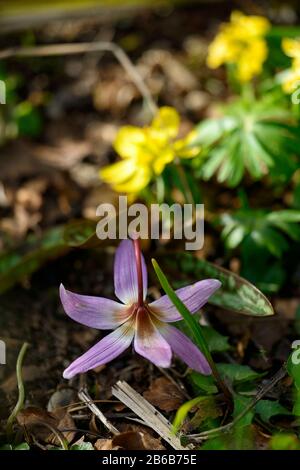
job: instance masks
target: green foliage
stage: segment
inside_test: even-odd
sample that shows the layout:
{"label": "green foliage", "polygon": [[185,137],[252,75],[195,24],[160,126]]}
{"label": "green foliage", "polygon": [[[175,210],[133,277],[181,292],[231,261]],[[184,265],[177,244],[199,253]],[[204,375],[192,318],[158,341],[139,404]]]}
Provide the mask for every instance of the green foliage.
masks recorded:
{"label": "green foliage", "polygon": [[275,401],[269,400],[260,400],[256,405],[255,407],[256,413],[260,416],[263,421],[268,422],[272,417],[280,415],[290,415],[291,413],[276,400]]}
{"label": "green foliage", "polygon": [[176,434],[177,433],[187,416],[189,412],[199,404],[205,402],[206,399],[207,401],[207,397],[200,396],[190,400],[186,402],[182,405],[180,407],[177,411],[173,422],[173,430]]}
{"label": "green foliage", "polygon": [[289,374],[293,379],[294,383],[294,398],[293,415],[300,417],[300,345],[298,344],[294,351],[290,356],[287,363],[287,370]]}
{"label": "green foliage", "polygon": [[238,384],[248,382],[252,382],[262,376],[258,373],[252,370],[249,366],[245,365],[235,364],[219,363],[217,366],[220,373],[223,378],[228,379],[233,384]]}
{"label": "green foliage", "polygon": [[202,326],[202,329],[204,337],[208,345],[209,350],[213,353],[218,352],[225,352],[229,350],[230,346],[228,342],[228,337],[224,336],[217,331],[213,328],[208,326]]}
{"label": "green foliage", "polygon": [[286,280],[286,271],[281,260],[281,259],[276,258],[262,246],[258,245],[251,237],[246,237],[241,246],[241,274],[265,293],[274,293],[278,291]]}
{"label": "green foliage", "polygon": [[29,445],[25,442],[17,445],[7,444],[0,446],[0,450],[30,450],[30,449]]}
{"label": "green foliage", "polygon": [[205,376],[196,372],[191,372],[188,377],[196,393],[200,393],[213,394],[218,392],[218,390],[214,382],[214,380],[212,376]]}
{"label": "green foliage", "polygon": [[275,100],[273,94],[269,94],[262,98],[255,100],[253,95],[245,99],[241,98],[223,109],[223,117],[205,120],[196,127],[197,141],[203,148],[202,157],[194,161],[199,176],[208,181],[215,173],[219,183],[226,183],[231,187],[238,186],[246,171],[251,175],[253,179],[257,180],[268,174],[276,181],[285,182],[289,180],[299,164],[297,158],[299,153],[300,137],[300,129],[294,122],[293,116],[285,110],[283,105]]}
{"label": "green foliage", "polygon": [[20,89],[23,84],[23,79],[20,75],[12,74],[8,74],[2,64],[0,64],[0,80],[5,81],[6,93],[6,102],[5,106],[0,106],[0,144],[5,142],[7,139],[16,138],[20,136],[36,137],[41,133],[43,121],[39,108],[34,105],[29,99],[22,99]]}
{"label": "green foliage", "polygon": [[220,216],[219,220],[223,226],[222,237],[225,243],[226,249],[234,249],[241,245],[249,237],[253,244],[262,247],[268,251],[274,256],[279,258],[288,249],[289,245],[286,236],[296,241],[300,241],[300,211],[296,210],[283,210],[271,212],[262,209],[256,210],[245,208],[230,214],[226,213]]}
{"label": "green foliage", "polygon": [[295,434],[289,433],[279,433],[281,434],[276,434],[271,437],[270,446],[271,450],[300,450],[300,441]]}
{"label": "green foliage", "polygon": [[[221,288],[209,299],[209,303],[219,306],[230,311],[234,311],[243,314],[254,316],[266,316],[273,315],[273,309],[267,298],[254,286],[246,280],[227,270],[205,260],[197,258],[189,253],[172,253],[174,254],[159,257],[162,259],[167,270],[173,270],[176,274],[176,287],[181,287],[189,282],[209,278],[214,278],[220,280],[222,284]],[[184,277],[184,281],[180,281],[180,272]]]}
{"label": "green foliage", "polygon": [[85,451],[90,450],[94,450],[92,443],[88,442],[82,442],[79,444],[75,444],[71,446],[69,450],[73,450],[80,451],[84,450]]}
{"label": "green foliage", "polygon": [[[65,225],[52,228],[47,231],[40,237],[31,234],[24,243],[17,247],[0,255],[0,293],[4,292],[18,282],[27,277],[36,271],[49,260],[59,257],[65,254],[75,246],[89,246],[95,242],[95,223],[90,221],[75,221]],[[101,244],[98,238],[96,243]]]}

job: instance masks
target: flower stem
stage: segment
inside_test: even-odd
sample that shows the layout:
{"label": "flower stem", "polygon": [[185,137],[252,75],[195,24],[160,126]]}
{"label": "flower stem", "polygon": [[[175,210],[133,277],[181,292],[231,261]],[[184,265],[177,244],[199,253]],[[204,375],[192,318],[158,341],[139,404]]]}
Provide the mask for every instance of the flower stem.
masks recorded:
{"label": "flower stem", "polygon": [[23,407],[24,403],[25,395],[23,382],[22,377],[22,365],[25,354],[29,344],[25,342],[22,346],[18,356],[16,366],[16,370],[18,389],[19,394],[18,396],[18,400],[16,404],[7,421],[6,428],[6,433],[9,442],[11,439],[13,428],[13,424],[15,420],[17,415]]}
{"label": "flower stem", "polygon": [[140,241],[139,239],[135,239],[133,240],[135,256],[137,272],[138,288],[138,306],[141,307],[143,306],[143,282],[142,267],[141,256]]}
{"label": "flower stem", "polygon": [[221,377],[210,352],[205,338],[203,334],[202,329],[199,323],[193,316],[182,301],[178,297],[170,285],[166,277],[160,268],[156,260],[152,259],[152,262],[154,269],[162,287],[169,298],[182,316],[185,322],[189,328],[199,348],[205,356],[210,366],[213,375],[220,389],[224,394],[225,397],[230,404],[232,403],[232,395],[226,384]]}

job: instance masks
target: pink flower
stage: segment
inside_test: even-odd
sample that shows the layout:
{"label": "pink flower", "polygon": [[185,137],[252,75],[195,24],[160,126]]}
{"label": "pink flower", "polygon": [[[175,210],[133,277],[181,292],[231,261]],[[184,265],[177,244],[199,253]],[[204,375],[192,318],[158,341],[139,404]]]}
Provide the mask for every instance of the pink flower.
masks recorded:
{"label": "pink flower", "polygon": [[[146,266],[137,241],[123,240],[116,252],[114,267],[114,276],[115,294],[122,303],[110,299],[76,294],[66,290],[62,284],[60,288],[60,297],[65,311],[69,317],[82,324],[93,328],[114,330],[85,353],[70,364],[63,374],[64,378],[69,379],[77,374],[82,373],[113,360],[133,343],[136,352],[160,367],[170,367],[173,352],[191,368],[203,374],[208,375],[212,372],[204,356],[188,337],[168,323],[179,321],[182,317],[166,295],[150,303],[146,303],[147,285],[147,273]],[[204,305],[212,294],[220,287],[221,283],[214,279],[207,279],[177,290],[177,294],[191,312],[195,313]]]}

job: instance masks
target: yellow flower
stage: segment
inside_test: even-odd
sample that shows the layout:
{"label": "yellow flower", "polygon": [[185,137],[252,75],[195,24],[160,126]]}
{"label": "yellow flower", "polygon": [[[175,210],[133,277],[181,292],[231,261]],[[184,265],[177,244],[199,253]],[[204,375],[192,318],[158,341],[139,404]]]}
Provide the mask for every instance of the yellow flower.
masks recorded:
{"label": "yellow flower", "polygon": [[186,138],[175,140],[178,134],[180,119],[176,109],[169,107],[161,107],[154,118],[150,126],[142,128],[131,126],[125,126],[120,129],[114,143],[114,148],[121,158],[121,160],[100,170],[100,175],[101,179],[112,186],[115,191],[134,194],[137,193],[147,186],[153,177],[161,174],[167,164],[171,162],[176,158],[191,158],[195,156],[199,153],[199,147],[193,146],[194,133],[190,133]]}
{"label": "yellow flower", "polygon": [[286,55],[292,58],[292,63],[291,68],[284,72],[282,85],[283,89],[286,93],[292,93],[300,84],[300,39],[286,38],[282,40],[282,48]]}
{"label": "yellow flower", "polygon": [[245,82],[250,80],[256,75],[261,73],[263,64],[266,59],[268,52],[267,45],[264,37],[270,27],[270,23],[266,18],[258,16],[247,16],[240,12],[234,11],[231,15],[229,23],[225,23],[221,25],[220,31],[210,45],[208,52],[207,63],[210,68],[216,68],[226,63],[235,65],[237,78],[241,82]]}

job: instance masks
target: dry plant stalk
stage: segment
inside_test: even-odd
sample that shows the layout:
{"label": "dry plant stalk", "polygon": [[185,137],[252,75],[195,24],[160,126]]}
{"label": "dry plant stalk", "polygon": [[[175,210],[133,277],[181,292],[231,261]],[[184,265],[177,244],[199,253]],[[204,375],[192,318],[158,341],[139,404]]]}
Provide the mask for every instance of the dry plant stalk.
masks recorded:
{"label": "dry plant stalk", "polygon": [[136,414],[142,420],[143,424],[151,428],[169,444],[173,448],[176,450],[190,450],[194,447],[190,445],[183,447],[178,436],[173,434],[171,425],[167,419],[141,395],[137,392],[125,381],[118,381],[112,388],[112,393],[117,398]]}

